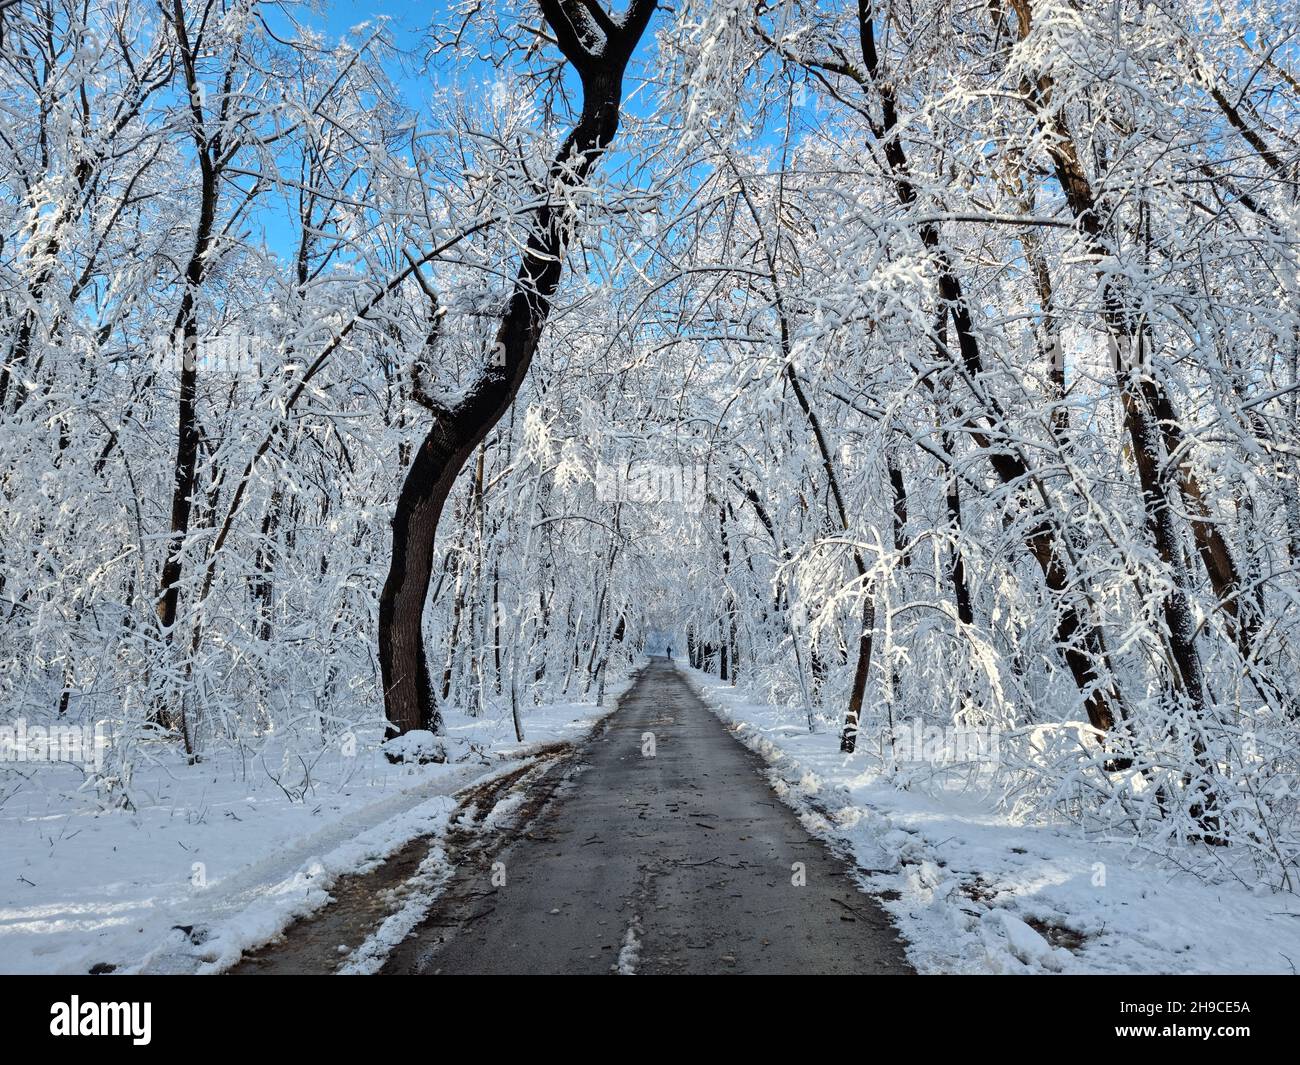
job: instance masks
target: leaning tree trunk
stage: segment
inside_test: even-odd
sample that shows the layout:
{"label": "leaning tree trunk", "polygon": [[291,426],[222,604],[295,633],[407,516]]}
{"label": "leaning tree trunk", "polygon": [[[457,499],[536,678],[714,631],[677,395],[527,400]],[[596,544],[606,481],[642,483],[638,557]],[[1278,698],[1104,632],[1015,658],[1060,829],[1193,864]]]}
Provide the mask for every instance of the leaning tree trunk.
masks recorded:
{"label": "leaning tree trunk", "polygon": [[458,403],[444,408],[426,397],[421,400],[434,411],[433,425],[418,449],[395,506],[391,564],[379,603],[379,652],[387,718],[395,733],[442,727],[430,682],[421,623],[431,578],[435,535],[443,506],[464,463],[513,403],[535,355],[559,280],[573,219],[568,190],[582,184],[617,132],[624,71],[656,5],[656,0],[633,0],[619,24],[597,4],[575,0],[540,0],[540,7],[559,48],[580,77],[583,101],[580,117],[558,151],[549,173],[551,196],[537,211],[534,229],[523,254],[512,294],[498,327],[492,364]]}
{"label": "leaning tree trunk", "polygon": [[[1196,639],[1198,627],[1185,591],[1188,581],[1163,469],[1182,449],[1180,422],[1168,393],[1149,369],[1147,352],[1150,330],[1128,282],[1098,271],[1103,297],[1103,321],[1115,350],[1115,368],[1125,428],[1130,436],[1148,530],[1171,584],[1162,601],[1174,688],[1185,697],[1195,717],[1194,758],[1204,778],[1193,786],[1196,793],[1188,812],[1198,821],[1206,842],[1220,843],[1217,800],[1207,781],[1215,774],[1202,730],[1208,718],[1205,678]],[[1049,75],[1021,79],[1024,99],[1046,137],[1045,148],[1089,254],[1099,259],[1111,252],[1102,227],[1102,212],[1062,112],[1049,107],[1054,86]],[[1188,465],[1176,467],[1177,480],[1191,512],[1189,519],[1196,547],[1243,656],[1248,661],[1258,620],[1239,599],[1240,579],[1234,558],[1215,524],[1197,517],[1208,513],[1203,492]],[[1031,0],[1013,0],[1021,40],[1028,36],[1033,16]]]}
{"label": "leaning tree trunk", "polygon": [[[1124,706],[1113,685],[1101,683],[1095,666],[1108,658],[1099,624],[1085,616],[1090,607],[1086,591],[1081,596],[1069,570],[1069,544],[1059,537],[1046,513],[1023,535],[1027,546],[1043,570],[1045,580],[1058,604],[1057,642],[1084,700],[1091,723],[1103,734],[1111,731]],[[858,0],[857,16],[864,70],[835,60],[834,69],[858,81],[864,90],[874,90],[880,99],[882,119],[872,122],[873,136],[882,147],[886,166],[902,206],[911,207],[918,199],[903,141],[894,83],[883,74],[874,38],[874,0]],[[973,318],[949,253],[941,246],[939,224],[924,221],[919,235],[938,266],[940,296],[957,329],[959,354],[953,363],[968,375],[977,399],[986,400],[977,388],[984,371]],[[977,419],[967,418],[967,428],[1003,482],[1019,491],[1036,482],[1026,463],[983,431]],[[864,607],[864,628],[860,641],[858,667],[842,737],[842,750],[852,751],[856,741],[862,694],[869,670],[874,619],[869,601]],[[1006,418],[994,403],[989,415],[1001,423]],[[789,59],[799,62],[772,39],[768,41]],[[1115,759],[1110,765],[1120,769],[1127,760]]]}
{"label": "leaning tree trunk", "polygon": [[[1086,592],[1080,596],[1069,568],[1069,545],[1058,534],[1046,512],[1024,534],[1025,543],[1040,566],[1058,607],[1056,642],[1083,698],[1091,724],[1103,734],[1111,732],[1124,707],[1113,684],[1103,684],[1095,666],[1108,658],[1100,625],[1087,616],[1089,604]],[[895,84],[883,71],[874,38],[874,0],[858,0],[858,29],[865,72],[846,69],[866,89],[874,89],[880,100],[882,119],[873,125],[873,136],[880,143],[898,200],[906,208],[916,203],[918,194],[903,141]],[[938,223],[926,222],[921,225],[921,240],[934,258],[939,273],[938,286],[945,316],[951,314],[957,335],[957,352],[953,354],[953,363],[965,371],[973,388],[983,376],[984,366],[973,315],[949,253],[942,245]],[[994,436],[983,431],[973,417],[966,421],[972,438],[985,454],[1002,483],[1017,490],[1027,489],[1034,479],[1026,462],[1006,447],[995,446]],[[846,723],[842,748],[851,751],[850,736],[856,733],[857,719],[851,713]],[[996,424],[1006,422],[1003,412],[993,403],[989,412]],[[1110,764],[1117,769],[1127,765],[1127,759],[1114,759]]]}

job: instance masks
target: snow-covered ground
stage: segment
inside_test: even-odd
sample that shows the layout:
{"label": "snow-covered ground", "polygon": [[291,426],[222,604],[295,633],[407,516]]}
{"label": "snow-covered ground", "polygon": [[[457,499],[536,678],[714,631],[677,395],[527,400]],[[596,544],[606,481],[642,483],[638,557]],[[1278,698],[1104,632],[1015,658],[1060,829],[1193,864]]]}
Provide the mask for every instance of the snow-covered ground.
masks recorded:
{"label": "snow-covered ground", "polygon": [[[300,802],[303,768],[295,758],[284,768],[268,754],[241,761],[230,753],[187,768],[176,758],[139,771],[133,783],[137,809],[104,813],[90,797],[75,790],[81,773],[66,766],[23,766],[30,780],[0,807],[0,973],[79,973],[109,964],[119,972],[217,972],[326,902],[338,876],[371,868],[418,836],[439,837],[456,807],[456,791],[521,764],[542,743],[579,739],[614,705],[625,683],[609,691],[605,709],[569,703],[534,709],[526,716],[527,744],[515,743],[509,720],[449,715],[449,736],[472,742],[483,754],[457,763],[392,766],[368,736],[359,736],[355,756],[330,750],[315,763]],[[746,692],[678,664],[710,706],[769,762],[772,785],[816,834],[851,853],[863,870],[864,887],[881,897],[907,941],[910,960],[923,972],[1294,973],[1300,965],[1300,898],[1230,882],[1207,883],[1129,847],[1093,842],[1066,827],[1017,823],[974,790],[897,789],[868,754],[845,757],[833,730],[810,734],[798,713],[753,702]],[[349,962],[350,971],[373,971],[420,912],[401,908]],[[427,905],[446,877],[435,847],[418,902]],[[633,969],[639,944],[634,923],[620,959]]]}
{"label": "snow-covered ground", "polygon": [[274,938],[295,918],[324,906],[337,876],[368,870],[418,836],[439,836],[456,806],[455,791],[516,766],[541,744],[580,739],[613,707],[624,685],[611,686],[602,710],[589,703],[552,705],[527,711],[525,744],[516,744],[510,720],[448,715],[448,737],[471,742],[480,751],[461,763],[391,766],[377,747],[378,732],[357,735],[356,751],[328,750],[310,767],[310,784],[296,755],[283,761],[268,750],[254,757],[222,752],[191,768],[174,756],[137,771],[132,784],[136,810],[104,812],[92,797],[77,791],[83,774],[71,766],[24,764],[25,783],[0,806],[0,973],[86,973],[96,966],[113,966],[116,972],[217,972],[239,960],[241,952]]}
{"label": "snow-covered ground", "polygon": [[1133,848],[1091,841],[1065,827],[1017,823],[975,790],[901,790],[881,775],[878,758],[842,755],[835,730],[811,733],[799,712],[758,704],[745,691],[678,663],[679,667],[735,734],[769,763],[772,786],[815,833],[851,854],[865,872],[864,888],[879,895],[907,941],[909,960],[923,973],[1296,973],[1300,968],[1300,898],[1228,881],[1209,884]]}

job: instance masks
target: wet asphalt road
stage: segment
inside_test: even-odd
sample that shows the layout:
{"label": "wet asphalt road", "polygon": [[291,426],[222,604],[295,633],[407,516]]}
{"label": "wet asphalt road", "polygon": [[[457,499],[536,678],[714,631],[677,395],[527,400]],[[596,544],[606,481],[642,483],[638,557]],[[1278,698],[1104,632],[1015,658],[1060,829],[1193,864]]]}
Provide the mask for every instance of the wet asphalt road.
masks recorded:
{"label": "wet asphalt road", "polygon": [[[519,838],[475,867],[461,869],[423,926],[392,954],[385,973],[603,974],[621,969],[643,974],[752,973],[910,973],[892,926],[874,900],[855,889],[845,864],[808,833],[764,781],[760,759],[735,741],[669,663],[654,659],[608,723],[578,752],[572,773]],[[642,753],[647,734],[653,734],[654,757]]]}

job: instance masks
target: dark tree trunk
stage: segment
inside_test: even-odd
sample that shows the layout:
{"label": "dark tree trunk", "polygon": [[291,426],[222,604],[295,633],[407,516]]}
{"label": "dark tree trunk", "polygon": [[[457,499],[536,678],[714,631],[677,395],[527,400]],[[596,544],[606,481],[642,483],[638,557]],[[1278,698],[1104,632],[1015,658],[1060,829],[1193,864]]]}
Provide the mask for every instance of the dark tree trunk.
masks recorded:
{"label": "dark tree trunk", "polygon": [[[429,679],[422,629],[424,607],[430,583],[434,541],[442,508],[464,463],[513,403],[531,364],[560,281],[573,213],[563,204],[563,190],[582,184],[618,130],[624,69],[656,6],[656,0],[632,0],[620,26],[596,5],[572,0],[540,0],[541,10],[562,52],[578,73],[582,87],[582,111],[551,166],[549,178],[561,195],[538,209],[534,229],[522,257],[512,295],[497,329],[493,363],[456,406],[435,408],[432,428],[417,450],[394,510],[391,565],[379,603],[379,652],[387,716],[392,732],[441,728],[440,716]],[[603,47],[588,43],[603,35]]]}
{"label": "dark tree trunk", "polygon": [[865,693],[869,674],[874,628],[876,619],[874,603],[869,596],[864,598],[858,656],[841,738],[841,752],[850,753],[855,752]]}
{"label": "dark tree trunk", "polygon": [[456,562],[456,575],[452,614],[452,622],[448,638],[447,650],[441,688],[441,700],[446,701],[450,696],[455,670],[457,645],[459,640],[460,627],[465,608],[464,577],[465,565],[462,559]]}
{"label": "dark tree trunk", "polygon": [[887,455],[887,461],[893,499],[893,535],[895,551],[899,554],[900,564],[905,567],[910,563],[907,547],[908,499],[903,475],[892,455]]}
{"label": "dark tree trunk", "polygon": [[493,647],[495,678],[494,685],[494,692],[499,695],[502,691],[502,676],[501,639],[502,633],[500,620],[499,575],[499,562],[494,559],[493,570],[492,601],[493,609]]}
{"label": "dark tree trunk", "polygon": [[[1047,112],[1054,85],[1049,77],[1041,76],[1034,80],[1024,79],[1024,99],[1046,133],[1045,145],[1057,178],[1091,255],[1105,257],[1109,252],[1102,224],[1102,214],[1066,122],[1060,111]],[[1239,647],[1247,657],[1260,620],[1241,595],[1241,582],[1237,564],[1217,525],[1209,517],[1203,491],[1188,464],[1179,463],[1177,480],[1188,507],[1190,524],[1198,552]],[[1180,418],[1167,391],[1146,366],[1136,362],[1125,368],[1117,361],[1126,419],[1131,431],[1135,426],[1146,447],[1159,442],[1170,457],[1184,452]],[[1117,347],[1116,360],[1133,360],[1145,343],[1136,315],[1119,283],[1102,274],[1106,329]],[[1032,16],[1030,0],[1012,0],[1022,38],[1029,33]],[[1132,382],[1123,378],[1131,372]],[[1163,485],[1156,485],[1162,495]]]}
{"label": "dark tree trunk", "polygon": [[[973,613],[969,588],[966,577],[961,540],[963,530],[960,492],[957,475],[950,467],[946,472],[945,503],[947,519],[954,542],[952,547],[949,574],[960,623],[973,624]],[[947,322],[949,317],[946,308],[940,314],[936,332],[940,358],[946,354],[948,341]],[[951,433],[942,431],[941,439],[945,454],[955,459],[955,441]]]}
{"label": "dark tree trunk", "polygon": [[[1086,622],[1076,601],[1080,593],[1073,585],[1063,557],[1068,557],[1050,520],[1045,515],[1025,534],[1025,542],[1042,569],[1045,580],[1058,605],[1057,642],[1084,700],[1091,724],[1103,733],[1112,730],[1122,705],[1115,690],[1098,682],[1095,664],[1106,659],[1102,630],[1094,623]],[[874,36],[872,0],[858,0],[858,17],[861,50],[866,71],[863,87],[874,87],[881,100],[882,121],[872,131],[882,147],[901,204],[909,207],[918,197],[911,175],[906,150],[901,139],[896,93],[892,81],[882,73]],[[938,263],[940,295],[956,327],[960,363],[972,381],[980,380],[984,368],[972,315],[950,257],[941,245],[939,228],[934,222],[921,226],[921,238]],[[972,422],[972,438],[985,450],[998,478],[1019,492],[1031,483],[1031,472],[1020,458],[999,447]],[[992,412],[1002,421],[1001,412]]]}
{"label": "dark tree trunk", "polygon": [[211,246],[218,191],[217,174],[201,155],[202,176],[200,216],[195,245],[185,272],[185,288],[174,324],[173,340],[180,345],[179,402],[168,552],[161,574],[157,613],[164,634],[170,633],[177,616],[184,541],[188,532],[197,482],[197,459],[200,436],[197,418],[197,366],[199,339],[197,316],[197,293],[204,280],[206,259]]}
{"label": "dark tree trunk", "polygon": [[272,637],[274,597],[274,569],[276,552],[273,546],[273,541],[277,534],[282,504],[282,490],[278,484],[273,491],[261,524],[258,546],[255,555],[255,567],[257,575],[251,589],[258,616],[258,638],[264,643],[269,642]]}
{"label": "dark tree trunk", "polygon": [[[1150,369],[1150,333],[1124,282],[1100,272],[1104,306],[1103,319],[1115,349],[1115,366],[1126,430],[1130,436],[1148,529],[1158,555],[1169,574],[1169,589],[1162,599],[1174,684],[1191,706],[1198,725],[1206,718],[1205,681],[1196,640],[1197,625],[1186,595],[1187,574],[1162,467],[1180,451],[1182,443],[1180,424],[1171,399]],[[1045,146],[1085,244],[1092,255],[1103,257],[1109,252],[1097,201],[1062,113],[1046,109],[1054,87],[1049,76],[1022,82],[1026,102],[1047,135]],[[1197,550],[1245,657],[1254,634],[1250,609],[1242,610],[1236,564],[1216,525],[1193,516],[1190,521]],[[1201,782],[1190,808],[1209,842],[1220,842],[1214,794]],[[1204,514],[1203,494],[1191,471],[1185,466],[1178,468],[1180,488],[1192,511]],[[1030,0],[1012,0],[1022,38],[1028,34],[1032,17]],[[1199,733],[1192,738],[1196,759],[1208,777],[1213,769],[1206,755],[1205,742]]]}
{"label": "dark tree trunk", "polygon": [[[180,0],[173,0],[171,16],[190,105],[193,138],[200,170],[199,214],[194,243],[184,273],[184,289],[173,325],[172,343],[180,345],[179,399],[172,497],[167,552],[160,576],[156,610],[163,641],[171,644],[178,612],[184,545],[189,532],[198,479],[197,463],[200,435],[197,411],[197,363],[199,352],[198,294],[207,277],[214,240],[222,170],[230,155],[221,128],[209,139],[201,100],[193,93],[198,81],[195,50],[191,45]],[[167,727],[181,727],[187,753],[192,753],[183,710],[159,703],[154,710],[155,720]],[[229,95],[223,92],[221,108],[223,118]]]}
{"label": "dark tree trunk", "polygon": [[719,503],[719,530],[721,553],[725,613],[720,622],[722,632],[720,658],[720,679],[729,680],[733,687],[736,682],[735,668],[738,656],[736,645],[736,603],[730,584],[731,552],[727,532],[726,521],[727,513],[725,505]]}

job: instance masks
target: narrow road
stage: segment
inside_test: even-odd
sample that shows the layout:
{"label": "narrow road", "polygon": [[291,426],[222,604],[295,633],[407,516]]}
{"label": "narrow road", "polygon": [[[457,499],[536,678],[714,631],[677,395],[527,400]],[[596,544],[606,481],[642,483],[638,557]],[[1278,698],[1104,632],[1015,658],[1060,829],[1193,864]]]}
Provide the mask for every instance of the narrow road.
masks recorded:
{"label": "narrow road", "polygon": [[764,781],[761,761],[736,741],[666,660],[656,658],[625,697],[620,708],[577,754],[570,774],[522,835],[503,850],[459,871],[420,929],[392,953],[384,972],[444,974],[674,973],[910,973],[892,926],[874,900],[856,890],[844,863],[807,832]]}

